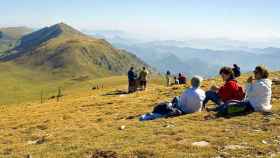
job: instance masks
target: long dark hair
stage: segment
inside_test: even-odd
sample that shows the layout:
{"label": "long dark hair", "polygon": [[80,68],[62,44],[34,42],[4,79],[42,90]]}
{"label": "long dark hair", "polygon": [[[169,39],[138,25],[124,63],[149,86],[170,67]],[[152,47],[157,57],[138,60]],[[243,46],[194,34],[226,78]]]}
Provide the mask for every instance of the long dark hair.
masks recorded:
{"label": "long dark hair", "polygon": [[234,70],[233,72],[232,68],[228,67],[222,67],[220,70],[219,74],[222,75],[223,74],[230,75],[230,79],[228,80],[233,80],[234,78]]}

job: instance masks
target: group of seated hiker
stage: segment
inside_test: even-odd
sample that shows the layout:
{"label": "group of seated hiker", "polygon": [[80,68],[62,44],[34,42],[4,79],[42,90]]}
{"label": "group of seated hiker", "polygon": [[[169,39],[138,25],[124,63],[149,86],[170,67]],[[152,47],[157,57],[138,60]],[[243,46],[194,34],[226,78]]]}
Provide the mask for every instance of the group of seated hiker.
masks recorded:
{"label": "group of seated hiker", "polygon": [[176,85],[181,84],[186,84],[187,78],[183,73],[179,73],[178,77],[175,76],[174,79],[174,83],[172,83]]}
{"label": "group of seated hiker", "polygon": [[127,76],[128,74],[128,92],[131,93],[136,92],[138,89],[139,86],[141,90],[145,90],[147,86],[147,78],[149,73],[147,69],[145,68],[147,67],[143,67],[138,76],[134,69],[134,67],[131,67],[130,70],[129,69]]}
{"label": "group of seated hiker", "polygon": [[174,82],[172,84],[171,81],[171,72],[168,70],[166,73],[166,80],[167,86],[173,85],[186,84],[187,80],[187,78],[183,73],[179,73],[177,78],[177,76],[174,76],[173,78]]}
{"label": "group of seated hiker", "polygon": [[[237,75],[235,73],[233,69],[234,68],[226,67],[221,68],[220,73],[222,80],[223,78],[224,83],[221,87],[213,86],[207,92],[203,91],[200,87],[202,84],[202,78],[198,76],[194,76],[191,80],[191,87],[186,90],[180,97],[175,97],[171,102],[161,103],[154,108],[152,112],[141,116],[140,121],[151,120],[162,117],[168,117],[175,116],[197,112],[199,112],[203,109],[206,109],[208,111],[212,111],[217,112],[218,116],[232,116],[246,114],[256,111],[257,112],[268,112],[272,109],[271,100],[272,91],[271,89],[272,83],[270,79],[268,79],[269,73],[267,69],[263,66],[257,66],[253,72],[254,76],[248,78],[244,89],[238,83],[236,79]],[[208,108],[206,104],[210,101],[215,102],[215,108]]]}

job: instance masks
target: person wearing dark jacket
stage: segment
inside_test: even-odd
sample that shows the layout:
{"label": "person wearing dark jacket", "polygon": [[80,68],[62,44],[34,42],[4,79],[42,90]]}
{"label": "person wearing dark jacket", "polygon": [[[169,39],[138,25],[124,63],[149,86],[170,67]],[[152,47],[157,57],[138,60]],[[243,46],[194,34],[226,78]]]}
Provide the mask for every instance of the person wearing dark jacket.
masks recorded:
{"label": "person wearing dark jacket", "polygon": [[233,67],[233,69],[232,69],[234,73],[234,77],[236,78],[241,76],[241,71],[240,67],[236,64],[234,64]]}
{"label": "person wearing dark jacket", "polygon": [[137,74],[134,72],[134,68],[132,66],[128,72],[128,92],[131,93],[135,92],[137,88],[136,86]]}
{"label": "person wearing dark jacket", "polygon": [[234,78],[234,74],[233,70],[229,67],[224,67],[220,70],[220,74],[225,83],[224,85],[220,87],[212,86],[211,90],[207,91],[206,93],[206,97],[203,103],[204,108],[210,99],[212,101],[219,106],[230,101],[235,100],[240,101],[244,99],[245,95],[243,88],[240,86]]}

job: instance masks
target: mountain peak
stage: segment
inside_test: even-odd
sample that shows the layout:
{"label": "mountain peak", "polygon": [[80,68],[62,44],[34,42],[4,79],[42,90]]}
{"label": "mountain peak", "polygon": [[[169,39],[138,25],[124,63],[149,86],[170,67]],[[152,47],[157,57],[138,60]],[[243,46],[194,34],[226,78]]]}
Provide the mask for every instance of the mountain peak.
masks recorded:
{"label": "mountain peak", "polygon": [[19,46],[15,48],[16,50],[21,51],[22,51],[36,47],[43,43],[48,41],[52,39],[60,36],[75,37],[80,36],[78,37],[86,36],[79,31],[68,25],[64,23],[60,23],[53,25],[39,30],[32,33],[24,36],[21,38],[21,42]]}
{"label": "mountain peak", "polygon": [[76,29],[69,25],[65,23],[61,22],[62,23],[58,23],[49,27],[49,30],[56,31],[60,33],[63,33],[75,35],[82,35],[82,33]]}
{"label": "mountain peak", "polygon": [[15,48],[12,53],[0,58],[0,63],[9,61],[18,64],[23,65],[29,68],[36,68],[54,73],[69,74],[69,76],[103,76],[116,74],[117,75],[126,73],[127,69],[127,65],[138,67],[150,67],[135,56],[123,50],[116,49],[110,44],[107,41],[90,37],[85,35],[68,25],[63,23],[59,23],[42,29],[25,36],[21,40],[20,45]]}
{"label": "mountain peak", "polygon": [[54,25],[62,26],[63,28],[63,26],[70,27],[72,27],[67,24],[63,22],[61,22]]}

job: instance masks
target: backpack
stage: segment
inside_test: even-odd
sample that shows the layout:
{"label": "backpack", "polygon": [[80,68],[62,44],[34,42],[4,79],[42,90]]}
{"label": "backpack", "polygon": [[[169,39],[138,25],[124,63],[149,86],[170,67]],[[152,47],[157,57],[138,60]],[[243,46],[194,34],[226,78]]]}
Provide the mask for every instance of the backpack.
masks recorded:
{"label": "backpack", "polygon": [[152,113],[157,113],[158,114],[165,115],[172,112],[173,111],[170,105],[169,106],[169,102],[164,102],[159,104],[153,109]]}
{"label": "backpack", "polygon": [[240,106],[239,101],[232,101],[230,102],[226,103],[228,104],[223,105],[223,107],[219,112],[218,110],[218,115],[221,116],[238,116],[243,115],[247,113],[249,113],[254,110],[247,107],[248,106],[241,105]]}
{"label": "backpack", "polygon": [[240,77],[241,75],[240,68],[238,66],[237,68],[233,68],[235,78],[236,77]]}

